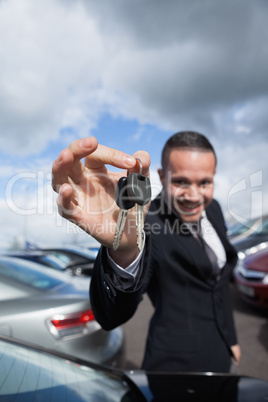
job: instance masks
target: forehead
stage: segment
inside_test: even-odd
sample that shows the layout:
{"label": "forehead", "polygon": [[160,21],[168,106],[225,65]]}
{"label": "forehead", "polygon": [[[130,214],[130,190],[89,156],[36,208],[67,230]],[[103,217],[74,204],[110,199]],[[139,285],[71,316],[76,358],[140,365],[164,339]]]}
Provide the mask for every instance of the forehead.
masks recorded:
{"label": "forehead", "polygon": [[167,158],[167,163],[166,167],[169,172],[173,174],[185,174],[198,173],[214,175],[215,173],[216,163],[214,154],[210,151],[197,150],[179,149],[172,149]]}

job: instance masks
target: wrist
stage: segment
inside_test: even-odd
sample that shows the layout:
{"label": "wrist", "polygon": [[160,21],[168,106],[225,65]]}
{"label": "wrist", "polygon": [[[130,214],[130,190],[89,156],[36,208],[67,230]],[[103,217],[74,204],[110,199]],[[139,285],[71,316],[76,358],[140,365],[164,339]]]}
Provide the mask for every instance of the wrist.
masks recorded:
{"label": "wrist", "polygon": [[136,259],[139,254],[139,251],[137,246],[133,249],[120,249],[114,250],[111,248],[109,248],[109,254],[116,264],[118,264],[120,267],[125,268],[129,266]]}

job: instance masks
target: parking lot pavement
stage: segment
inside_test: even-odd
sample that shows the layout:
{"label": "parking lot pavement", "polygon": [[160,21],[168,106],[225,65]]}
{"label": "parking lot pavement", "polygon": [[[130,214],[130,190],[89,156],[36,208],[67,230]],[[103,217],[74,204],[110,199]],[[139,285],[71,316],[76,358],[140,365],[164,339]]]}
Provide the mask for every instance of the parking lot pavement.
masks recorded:
{"label": "parking lot pavement", "polygon": [[[234,287],[232,290],[233,294],[234,314],[240,346],[242,350],[242,355],[241,362],[238,369],[238,373],[245,375],[261,378],[268,381],[268,311],[260,311],[246,304],[238,295]],[[129,369],[136,369],[141,367],[145,344],[149,320],[153,310],[150,302],[146,294],[135,315],[124,327],[126,334],[126,362],[124,368]]]}

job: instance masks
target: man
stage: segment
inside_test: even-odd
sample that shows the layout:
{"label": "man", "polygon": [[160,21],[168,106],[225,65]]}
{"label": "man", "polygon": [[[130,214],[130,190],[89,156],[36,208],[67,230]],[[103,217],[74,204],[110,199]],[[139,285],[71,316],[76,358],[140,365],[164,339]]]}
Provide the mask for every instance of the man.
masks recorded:
{"label": "man", "polygon": [[[105,164],[133,170],[138,170],[137,160],[116,151],[96,144],[96,139],[88,139],[81,143],[76,142],[63,152],[53,166],[54,179],[52,184],[57,192],[60,187],[59,210],[62,215],[81,226],[103,244],[96,262],[91,284],[91,301],[96,319],[107,330],[124,323],[134,314],[146,290],[156,310],[150,324],[143,366],[146,370],[210,371],[227,372],[230,368],[232,356],[238,365],[240,357],[233,320],[229,286],[229,279],[237,259],[235,251],[227,240],[223,216],[218,204],[213,198],[213,181],[216,169],[216,156],[212,146],[203,135],[193,132],[180,132],[171,137],[166,144],[162,154],[162,168],[158,171],[164,191],[152,202],[146,220],[143,251],[139,253],[136,242],[136,232],[133,223],[135,212],[130,211],[118,250],[113,250],[114,227],[119,209],[111,202],[119,175],[107,171]],[[142,161],[143,173],[147,175],[150,162],[148,154],[140,152],[134,155]],[[85,156],[85,166],[80,160]]]}

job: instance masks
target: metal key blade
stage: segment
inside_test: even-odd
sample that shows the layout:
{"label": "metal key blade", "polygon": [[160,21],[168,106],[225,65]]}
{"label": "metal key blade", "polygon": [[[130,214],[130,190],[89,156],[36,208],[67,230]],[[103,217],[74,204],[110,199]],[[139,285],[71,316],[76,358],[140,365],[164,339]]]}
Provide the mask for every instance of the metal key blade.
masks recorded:
{"label": "metal key blade", "polygon": [[116,250],[119,246],[120,240],[125,226],[126,220],[128,214],[128,210],[134,206],[135,204],[134,202],[130,200],[127,194],[127,177],[121,177],[118,182],[117,188],[116,189],[115,198],[116,202],[120,209],[118,217],[116,231],[114,240],[113,245],[113,249]]}
{"label": "metal key blade", "polygon": [[119,246],[120,240],[124,229],[128,211],[123,209],[120,209],[117,222],[116,231],[114,240],[113,245],[113,249],[116,250]]}
{"label": "metal key blade", "polygon": [[142,236],[144,225],[144,209],[143,205],[136,204],[136,221],[137,239],[137,243],[139,251],[141,251],[142,247]]}

